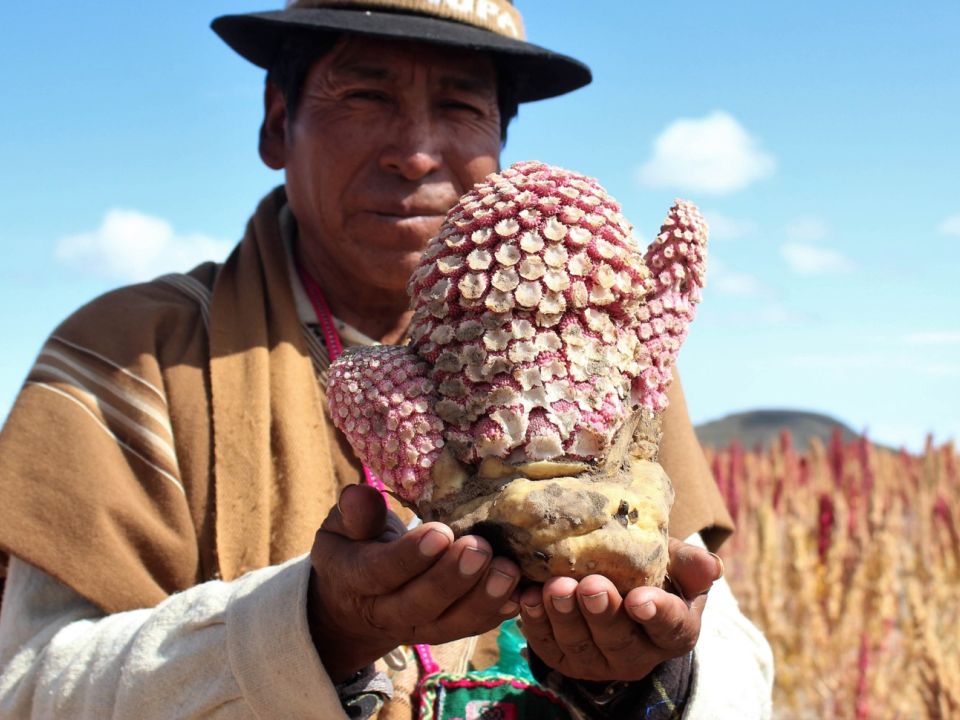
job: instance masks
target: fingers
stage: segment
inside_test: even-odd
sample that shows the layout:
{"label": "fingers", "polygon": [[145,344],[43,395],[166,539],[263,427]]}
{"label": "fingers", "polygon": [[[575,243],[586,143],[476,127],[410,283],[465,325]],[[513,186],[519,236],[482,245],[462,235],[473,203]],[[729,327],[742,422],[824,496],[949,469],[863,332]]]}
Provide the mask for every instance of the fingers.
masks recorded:
{"label": "fingers", "polygon": [[488,630],[519,610],[517,598],[512,598],[520,577],[518,566],[504,558],[493,558],[492,548],[483,538],[467,536],[455,541],[451,528],[441,523],[427,523],[407,532],[397,517],[386,510],[385,503],[375,490],[362,486],[350,486],[342,491],[339,504],[330,513],[317,533],[311,555],[317,595],[316,607],[331,618],[362,617],[365,625],[383,634],[417,642],[443,642]]}
{"label": "fingers", "polygon": [[369,485],[349,485],[342,490],[336,507],[332,510],[322,525],[323,529],[334,532],[354,540],[371,540],[376,538],[387,529],[387,506],[379,491]]}
{"label": "fingers", "polygon": [[692,651],[699,636],[701,615],[706,601],[706,596],[699,596],[689,606],[682,598],[658,588],[644,587],[631,590],[624,599],[624,606],[628,615],[641,626],[652,643],[672,657]]}
{"label": "fingers", "polygon": [[654,655],[655,648],[641,628],[623,609],[623,600],[613,583],[604,576],[590,575],[581,581],[577,590],[577,595],[581,611],[589,629],[591,637],[606,661],[607,666],[615,671],[617,679],[629,680],[643,678],[660,660],[659,655]]}
{"label": "fingers", "polygon": [[494,558],[489,544],[480,537],[466,536],[456,541],[448,552],[430,569],[394,593],[377,599],[375,614],[381,620],[399,620],[409,625],[410,633],[417,642],[444,642],[450,639],[486,631],[517,611],[518,605],[511,597],[520,578],[519,567],[505,558]]}
{"label": "fingers", "polygon": [[[569,676],[584,680],[608,681],[613,680],[640,680],[670,654],[652,643],[642,628],[623,610],[623,601],[614,584],[603,576],[591,575],[577,583],[567,578],[547,582],[541,595],[537,589],[528,588],[521,597],[523,630],[533,650],[549,665]],[[574,589],[575,608],[566,613],[561,612],[569,606],[560,597]],[[551,604],[556,605],[559,599],[560,614],[551,614]]]}
{"label": "fingers", "polygon": [[454,541],[453,533],[445,524],[432,522],[424,524],[390,542],[365,542],[353,540],[344,534],[342,517],[334,508],[317,533],[311,553],[311,561],[318,576],[329,578],[332,586],[357,596],[378,595],[395,591],[434,565]]}
{"label": "fingers", "polygon": [[530,586],[523,591],[520,596],[522,631],[532,649],[549,666],[559,670],[563,664],[564,654],[554,637],[550,618],[544,605],[545,597],[542,586]]}
{"label": "fingers", "polygon": [[714,582],[723,575],[723,564],[719,557],[702,548],[671,538],[669,542],[669,551],[670,559],[668,571],[671,580],[683,596],[687,598],[694,598],[708,591]]}
{"label": "fingers", "polygon": [[436,630],[446,635],[454,632],[456,637],[460,637],[460,629],[472,628],[470,634],[478,634],[497,626],[509,617],[515,615],[519,609],[517,586],[521,577],[519,567],[511,561],[502,557],[495,557],[491,561],[484,575],[472,590],[452,605],[436,624]]}
{"label": "fingers", "polygon": [[[377,598],[375,613],[380,624],[390,622],[415,627],[433,621],[479,582],[493,557],[489,544],[480,537],[466,536],[458,540],[430,567],[416,577],[411,578],[394,592]],[[428,535],[425,541],[431,541]]]}
{"label": "fingers", "polygon": [[[577,581],[571,578],[557,577],[547,581],[542,588],[542,602],[539,611],[531,603],[536,599],[533,593],[526,593],[520,598],[524,608],[524,631],[533,649],[547,664],[557,668],[569,676],[584,680],[603,679],[610,677],[609,664],[595,641],[582,609],[584,605],[597,609],[604,603],[603,592],[598,598],[594,592],[588,597],[580,597]],[[600,615],[610,612],[611,604],[608,597]]]}
{"label": "fingers", "polygon": [[552,578],[541,587],[529,587],[520,595],[522,628],[532,650],[548,665],[571,677],[583,680],[640,680],[662,661],[685,654],[693,649],[699,635],[701,614],[707,597],[701,595],[690,606],[682,599],[659,588],[649,587],[636,588],[622,598],[611,581],[603,576],[591,575],[578,582],[570,578]]}
{"label": "fingers", "polygon": [[379,491],[367,485],[350,485],[342,491],[336,507],[332,509],[323,526],[327,530],[337,533],[354,540],[376,540],[380,542],[388,542],[398,538],[407,532],[407,527],[397,514],[389,509],[383,496]]}

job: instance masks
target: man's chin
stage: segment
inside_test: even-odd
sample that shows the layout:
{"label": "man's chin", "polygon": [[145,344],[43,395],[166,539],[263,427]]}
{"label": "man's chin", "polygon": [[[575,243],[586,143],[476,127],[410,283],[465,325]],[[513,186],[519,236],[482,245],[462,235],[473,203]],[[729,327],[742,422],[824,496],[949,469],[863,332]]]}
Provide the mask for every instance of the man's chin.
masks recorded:
{"label": "man's chin", "polygon": [[406,251],[395,248],[387,249],[371,249],[370,251],[378,256],[374,259],[369,256],[362,258],[357,258],[358,263],[362,263],[368,270],[370,284],[381,288],[384,292],[406,294],[407,285],[410,277],[419,264],[421,251]]}

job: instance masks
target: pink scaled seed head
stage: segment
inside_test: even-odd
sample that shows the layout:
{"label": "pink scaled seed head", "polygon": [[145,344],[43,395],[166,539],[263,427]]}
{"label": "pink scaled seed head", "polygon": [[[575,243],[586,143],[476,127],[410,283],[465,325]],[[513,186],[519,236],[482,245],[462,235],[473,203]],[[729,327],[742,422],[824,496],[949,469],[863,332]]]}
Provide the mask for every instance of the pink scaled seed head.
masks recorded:
{"label": "pink scaled seed head", "polygon": [[693,203],[677,199],[670,210],[660,232],[647,249],[643,262],[651,273],[648,279],[645,305],[639,308],[636,318],[640,324],[634,328],[641,341],[641,364],[647,365],[634,380],[634,395],[640,405],[656,412],[662,412],[667,406],[666,390],[672,379],[672,368],[695,314],[695,307],[701,300],[706,268],[707,225]]}
{"label": "pink scaled seed head", "polygon": [[491,176],[463,196],[425,250],[408,286],[413,313],[407,346],[357,348],[347,352],[330,367],[329,404],[335,426],[342,430],[362,461],[402,498],[416,503],[432,498],[431,470],[445,446],[467,466],[492,456],[514,464],[544,459],[601,460],[626,420],[640,409],[651,415],[665,410],[673,365],[700,296],[705,267],[706,225],[693,204],[677,200],[652,245],[642,254],[618,204],[591,178],[535,162],[524,162]]}
{"label": "pink scaled seed head", "polygon": [[444,423],[444,437],[455,456],[468,465],[491,456],[513,463],[556,458],[595,460],[604,457],[618,429],[638,407],[656,413],[667,407],[666,389],[672,378],[672,366],[700,296],[704,273],[706,225],[693,205],[679,200],[644,257],[619,206],[593,178],[534,162],[525,162],[493,175],[462,197],[424,253],[408,285],[414,313],[409,332],[410,346],[427,364],[439,397],[434,410]]}
{"label": "pink scaled seed head", "polygon": [[431,470],[444,444],[442,436],[443,424],[432,409],[436,399],[426,364],[406,346],[374,346],[347,350],[331,365],[328,380],[328,404],[334,424],[343,432],[360,459],[402,498],[413,501],[429,499],[432,486]]}

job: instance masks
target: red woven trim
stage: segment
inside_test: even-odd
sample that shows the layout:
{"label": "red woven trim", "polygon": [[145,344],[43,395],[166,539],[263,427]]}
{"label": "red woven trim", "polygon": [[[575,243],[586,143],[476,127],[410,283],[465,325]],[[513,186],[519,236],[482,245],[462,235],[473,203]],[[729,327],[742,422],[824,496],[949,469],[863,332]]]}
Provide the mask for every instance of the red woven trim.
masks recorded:
{"label": "red woven trim", "polygon": [[507,684],[519,690],[528,691],[566,710],[570,707],[557,694],[542,686],[514,676],[506,675],[456,675],[440,673],[424,678],[418,690],[419,700],[420,717],[432,717],[432,705],[436,698],[428,696],[438,685],[450,689],[459,689],[477,687],[490,689]]}

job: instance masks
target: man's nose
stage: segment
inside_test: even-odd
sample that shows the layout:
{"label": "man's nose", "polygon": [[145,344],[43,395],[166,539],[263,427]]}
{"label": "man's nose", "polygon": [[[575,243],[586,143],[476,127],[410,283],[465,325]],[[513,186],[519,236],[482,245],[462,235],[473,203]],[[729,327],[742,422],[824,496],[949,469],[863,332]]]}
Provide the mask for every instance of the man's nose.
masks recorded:
{"label": "man's nose", "polygon": [[435,133],[428,112],[416,112],[399,119],[392,142],[389,142],[381,155],[381,167],[389,172],[398,174],[408,180],[419,180],[440,169],[443,163],[443,156],[440,145],[440,140]]}

